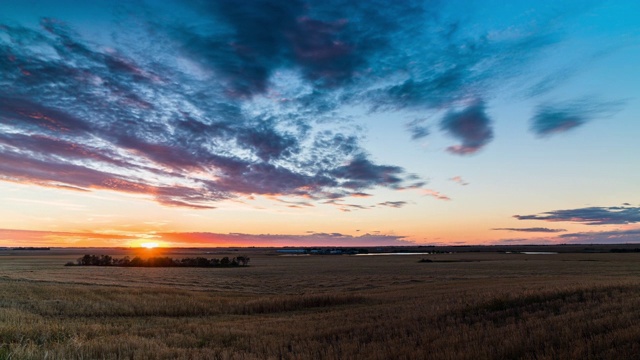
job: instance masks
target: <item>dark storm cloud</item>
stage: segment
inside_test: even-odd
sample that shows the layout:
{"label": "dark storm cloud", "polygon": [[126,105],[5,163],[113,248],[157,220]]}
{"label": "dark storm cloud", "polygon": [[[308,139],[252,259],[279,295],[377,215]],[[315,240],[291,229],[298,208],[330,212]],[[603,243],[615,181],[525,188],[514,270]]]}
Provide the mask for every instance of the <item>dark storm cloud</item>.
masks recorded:
{"label": "dark storm cloud", "polygon": [[640,222],[640,207],[588,207],[586,208],[564,210],[556,210],[534,215],[514,215],[519,220],[540,220],[552,222],[567,222],[582,223],[588,225],[600,225],[623,224],[628,224]]}
{"label": "dark storm cloud", "polygon": [[460,145],[451,146],[446,150],[459,155],[463,155],[472,154],[478,151],[493,139],[493,131],[491,127],[491,121],[486,113],[484,104],[480,101],[475,103],[460,111],[451,111],[444,116],[440,124],[441,129],[461,141]]}
{"label": "dark storm cloud", "polygon": [[491,230],[495,230],[503,231],[524,232],[529,232],[548,233],[554,233],[567,231],[564,229],[556,229],[540,227],[533,227],[531,228],[495,228]]}
{"label": "dark storm cloud", "polygon": [[555,103],[545,104],[538,107],[531,121],[531,128],[533,132],[540,136],[547,136],[568,131],[583,125],[590,121],[599,118],[604,118],[612,115],[621,108],[623,102],[604,102],[594,99],[583,99],[574,101],[562,103]]}

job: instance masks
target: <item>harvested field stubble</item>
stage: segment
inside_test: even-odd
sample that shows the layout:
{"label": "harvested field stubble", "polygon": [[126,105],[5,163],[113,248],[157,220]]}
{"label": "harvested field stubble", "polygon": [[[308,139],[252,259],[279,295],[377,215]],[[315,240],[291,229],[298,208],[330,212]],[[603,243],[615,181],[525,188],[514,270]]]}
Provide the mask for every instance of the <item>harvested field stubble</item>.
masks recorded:
{"label": "harvested field stubble", "polygon": [[640,280],[640,254],[568,254],[527,256],[518,254],[448,254],[428,256],[436,262],[418,262],[425,255],[372,257],[340,256],[282,257],[251,253],[252,267],[232,269],[116,269],[61,266],[73,255],[52,253],[47,255],[14,254],[0,258],[0,359],[299,359],[303,358],[350,359],[610,359],[633,358],[640,353]]}

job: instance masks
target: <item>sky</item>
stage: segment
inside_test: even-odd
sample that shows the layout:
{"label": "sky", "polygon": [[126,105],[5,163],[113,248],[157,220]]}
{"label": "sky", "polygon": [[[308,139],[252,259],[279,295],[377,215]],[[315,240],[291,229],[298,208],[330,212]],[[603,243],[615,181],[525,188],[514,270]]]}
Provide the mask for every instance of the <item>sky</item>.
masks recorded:
{"label": "sky", "polygon": [[607,1],[402,1],[288,0],[146,1],[4,0],[0,2],[0,246],[94,247],[155,245],[189,247],[242,246],[337,246],[613,243],[640,243],[640,140],[640,1]]}

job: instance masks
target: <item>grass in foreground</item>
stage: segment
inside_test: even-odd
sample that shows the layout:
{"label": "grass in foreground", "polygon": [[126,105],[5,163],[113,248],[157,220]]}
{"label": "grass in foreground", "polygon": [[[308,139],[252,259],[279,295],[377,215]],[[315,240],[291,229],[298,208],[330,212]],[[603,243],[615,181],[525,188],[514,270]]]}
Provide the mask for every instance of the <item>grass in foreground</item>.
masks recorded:
{"label": "grass in foreground", "polygon": [[[164,286],[160,282],[136,288],[137,280],[129,279],[116,286],[91,285],[68,282],[20,279],[18,275],[7,272],[0,279],[0,359],[409,359],[630,359],[640,354],[640,323],[640,284],[637,280],[640,259],[630,255],[577,257],[497,258],[492,255],[473,262],[418,263],[419,258],[357,259],[350,257],[311,259],[262,258],[250,271],[240,275],[232,271],[182,272],[191,275],[218,277],[235,276],[236,289],[222,289],[208,285],[197,290]],[[130,276],[144,278],[155,269],[130,269]],[[263,287],[248,292],[246,283],[253,284],[256,276]],[[343,275],[332,282],[327,281],[326,274],[337,270]],[[185,277],[184,282],[196,282],[199,278]]]}

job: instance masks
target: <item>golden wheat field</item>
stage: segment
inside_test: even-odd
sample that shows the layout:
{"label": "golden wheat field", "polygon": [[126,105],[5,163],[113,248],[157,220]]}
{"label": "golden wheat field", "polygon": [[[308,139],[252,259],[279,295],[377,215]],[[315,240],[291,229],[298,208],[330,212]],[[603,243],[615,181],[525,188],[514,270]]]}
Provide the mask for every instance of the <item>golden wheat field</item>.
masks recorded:
{"label": "golden wheat field", "polygon": [[[640,359],[640,253],[505,254],[495,252],[389,256],[281,256],[271,249],[206,250],[165,250],[164,255],[179,257],[194,255],[210,257],[250,255],[250,266],[235,268],[141,268],[62,266],[84,254],[79,250],[53,249],[49,251],[0,251],[0,359],[559,359]],[[118,256],[133,255],[129,249],[93,249],[85,252]],[[434,262],[418,262],[425,258]]]}

